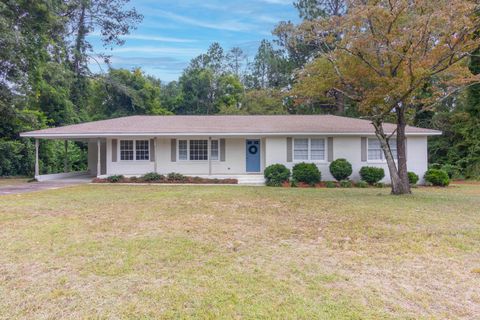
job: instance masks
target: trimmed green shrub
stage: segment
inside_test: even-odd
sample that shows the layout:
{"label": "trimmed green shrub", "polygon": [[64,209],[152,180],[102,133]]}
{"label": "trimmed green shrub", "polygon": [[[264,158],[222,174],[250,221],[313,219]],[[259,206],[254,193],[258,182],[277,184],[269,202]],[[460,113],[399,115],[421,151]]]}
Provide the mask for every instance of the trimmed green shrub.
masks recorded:
{"label": "trimmed green shrub", "polygon": [[341,180],[340,183],[340,187],[345,188],[351,188],[353,185],[351,181],[349,180]]}
{"label": "trimmed green shrub", "polygon": [[117,183],[124,179],[124,176],[122,175],[114,175],[107,177],[108,182],[113,183]]}
{"label": "trimmed green shrub", "polygon": [[342,159],[337,159],[332,162],[329,167],[330,172],[334,178],[338,181],[345,180],[352,174],[352,166],[346,159],[340,158]]}
{"label": "trimmed green shrub", "polygon": [[179,173],[172,172],[167,175],[167,180],[171,182],[183,182],[187,180],[187,177]]}
{"label": "trimmed green shrub", "polygon": [[337,187],[337,183],[334,181],[326,181],[325,184],[326,188],[335,188]]}
{"label": "trimmed green shrub", "polygon": [[408,177],[409,183],[413,185],[417,184],[418,180],[419,180],[419,176],[416,173],[412,172],[408,172]]}
{"label": "trimmed green shrub", "polygon": [[297,182],[301,182],[306,183],[310,185],[314,185],[319,182],[320,182],[321,178],[321,174],[319,170],[315,164],[302,162],[295,165],[292,170],[292,178]]}
{"label": "trimmed green shrub", "polygon": [[264,171],[264,176],[266,180],[266,185],[269,186],[277,186],[275,187],[282,186],[283,182],[288,182],[291,174],[290,170],[288,168],[281,164],[275,164],[268,166]]}
{"label": "trimmed green shrub", "polygon": [[368,183],[362,180],[358,182],[355,185],[356,187],[361,188],[366,188],[368,187]]}
{"label": "trimmed green shrub", "polygon": [[151,172],[142,176],[142,180],[146,182],[150,182],[161,181],[165,178],[164,176],[155,172]]}
{"label": "trimmed green shrub", "polygon": [[425,174],[424,179],[425,177],[425,180],[433,185],[438,186],[448,186],[450,182],[450,179],[448,175],[444,170],[436,169],[429,169]]}
{"label": "trimmed green shrub", "polygon": [[361,179],[371,185],[373,185],[377,183],[383,179],[385,175],[384,169],[375,167],[373,167],[365,166],[361,168],[359,174],[360,172]]}

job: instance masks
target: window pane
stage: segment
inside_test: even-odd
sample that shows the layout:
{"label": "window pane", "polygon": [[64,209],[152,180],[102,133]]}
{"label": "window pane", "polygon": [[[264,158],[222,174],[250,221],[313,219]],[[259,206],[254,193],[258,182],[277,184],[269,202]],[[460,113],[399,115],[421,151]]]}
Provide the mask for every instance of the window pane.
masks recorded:
{"label": "window pane", "polygon": [[396,139],[390,139],[389,142],[390,150],[391,148],[393,158],[396,159],[398,158],[397,151],[397,143]]}
{"label": "window pane", "polygon": [[179,160],[188,160],[188,159],[187,140],[179,140],[179,145],[178,143],[179,151]]}
{"label": "window pane", "polygon": [[311,160],[324,160],[325,158],[325,140],[323,139],[311,139]]}
{"label": "window pane", "polygon": [[372,139],[368,139],[368,160],[382,160],[383,158],[383,150],[381,149],[380,142],[378,139],[374,138]]}
{"label": "window pane", "polygon": [[299,160],[308,160],[308,139],[294,139],[294,159]]}
{"label": "window pane", "polygon": [[133,160],[134,158],[133,145],[133,141],[131,140],[120,140],[120,160]]}
{"label": "window pane", "polygon": [[218,160],[219,151],[219,147],[218,140],[211,140],[211,159],[214,160]]}
{"label": "window pane", "polygon": [[190,140],[190,160],[208,160],[208,140]]}
{"label": "window pane", "polygon": [[136,160],[149,160],[149,140],[137,140],[135,144],[136,148]]}

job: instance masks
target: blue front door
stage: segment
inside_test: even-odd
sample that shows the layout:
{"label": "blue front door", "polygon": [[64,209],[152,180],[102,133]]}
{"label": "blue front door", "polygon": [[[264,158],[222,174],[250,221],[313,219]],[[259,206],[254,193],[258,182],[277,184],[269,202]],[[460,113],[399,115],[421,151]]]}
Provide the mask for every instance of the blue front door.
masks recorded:
{"label": "blue front door", "polygon": [[246,140],[246,171],[249,172],[260,172],[260,140]]}

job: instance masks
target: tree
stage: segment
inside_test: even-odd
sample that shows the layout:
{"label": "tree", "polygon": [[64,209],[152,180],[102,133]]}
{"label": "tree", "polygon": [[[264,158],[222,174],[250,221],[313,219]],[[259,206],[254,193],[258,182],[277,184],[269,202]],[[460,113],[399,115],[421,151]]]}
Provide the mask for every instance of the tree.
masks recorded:
{"label": "tree", "polygon": [[250,84],[253,88],[260,89],[279,87],[287,85],[291,70],[291,66],[286,58],[284,58],[279,50],[275,50],[270,42],[266,40],[262,40],[251,67]]}
{"label": "tree", "polygon": [[[385,155],[391,177],[393,194],[410,193],[407,170],[405,143],[405,128],[416,108],[420,104],[425,108],[431,107],[440,100],[457,92],[469,84],[479,80],[469,70],[465,61],[480,44],[474,35],[478,31],[479,19],[475,14],[476,4],[468,0],[441,0],[437,1],[423,0],[412,2],[408,0],[381,1],[350,0],[347,13],[343,16],[303,22],[303,30],[311,30],[310,37],[331,45],[330,50],[324,51],[320,57],[301,72],[299,82],[309,83],[320,82],[320,87],[325,94],[332,89],[357,102],[361,113],[371,120]],[[398,166],[394,160],[389,144],[392,135],[396,135],[398,159]],[[392,119],[396,124],[396,132],[384,132],[383,123]],[[428,84],[431,94],[426,97],[423,93]],[[313,74],[311,66],[316,66]]]}
{"label": "tree", "polygon": [[328,16],[340,16],[344,14],[347,10],[347,0],[300,0],[294,3],[295,8],[299,11],[299,14],[302,19],[308,20],[312,20]]}
{"label": "tree", "polygon": [[227,53],[226,58],[227,64],[229,68],[229,71],[234,74],[237,78],[241,79],[242,73],[241,69],[245,61],[247,56],[246,55],[241,48],[237,47],[234,47]]}
{"label": "tree", "polygon": [[270,115],[287,114],[287,112],[283,102],[283,97],[282,93],[274,89],[269,89],[261,90],[253,89],[246,92],[242,98],[239,107],[233,106],[225,106],[221,107],[219,113],[224,114],[232,114],[255,115]]}
{"label": "tree", "polygon": [[159,82],[155,79],[147,76],[139,69],[131,71],[123,69],[111,69],[107,75],[98,77],[92,81],[91,99],[89,104],[92,108],[89,113],[94,114],[96,119],[142,114],[155,115],[172,114],[161,106],[161,87]]}

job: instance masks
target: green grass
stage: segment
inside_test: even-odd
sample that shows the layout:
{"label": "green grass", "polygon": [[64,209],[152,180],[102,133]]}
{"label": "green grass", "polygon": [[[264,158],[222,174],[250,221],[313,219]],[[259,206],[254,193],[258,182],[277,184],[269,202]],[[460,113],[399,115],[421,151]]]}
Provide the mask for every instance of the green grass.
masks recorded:
{"label": "green grass", "polygon": [[314,319],[434,319],[474,318],[480,312],[480,185],[468,184],[446,188],[417,188],[411,196],[390,196],[387,189],[306,189],[224,186],[146,186],[88,185],[17,195],[0,196],[0,319],[30,318],[215,319],[243,318]]}

